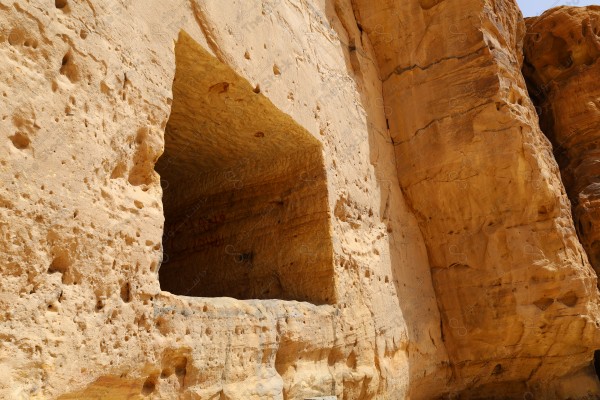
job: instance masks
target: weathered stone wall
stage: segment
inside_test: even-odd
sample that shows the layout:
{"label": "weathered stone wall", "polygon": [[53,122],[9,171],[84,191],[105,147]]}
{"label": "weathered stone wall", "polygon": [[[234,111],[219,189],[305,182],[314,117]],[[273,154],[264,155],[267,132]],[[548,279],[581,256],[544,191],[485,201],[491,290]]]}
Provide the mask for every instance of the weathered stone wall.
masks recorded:
{"label": "weathered stone wall", "polygon": [[[375,8],[371,3],[356,0],[358,19],[374,44],[383,80],[384,102],[390,113],[388,117],[402,189],[418,220],[427,246],[435,291],[442,318],[442,336],[450,357],[451,383],[449,392],[460,391],[463,396],[496,396],[500,390],[504,395],[518,397],[551,375],[563,377],[589,365],[597,343],[596,312],[598,295],[595,289],[596,277],[589,267],[585,253],[576,239],[567,200],[550,146],[538,127],[536,114],[521,73],[522,54],[521,45],[525,29],[520,12],[513,1],[421,2],[398,5],[392,1],[379,3]],[[543,332],[561,331],[560,339]],[[393,40],[382,33],[391,32]]]}
{"label": "weathered stone wall", "polygon": [[[439,337],[439,324],[426,253],[416,222],[405,205],[397,182],[393,150],[388,141],[377,74],[367,50],[358,62],[364,72],[356,76],[346,32],[331,2],[180,2],[171,5],[150,1],[67,2],[2,2],[2,91],[6,100],[0,106],[5,141],[2,148],[2,301],[3,307],[2,396],[8,398],[68,398],[137,396],[246,399],[257,398],[291,398],[335,394],[345,398],[405,397],[410,376],[424,373],[420,365],[409,366],[409,343],[422,349],[423,354],[437,352],[428,336]],[[246,301],[218,298],[178,298],[160,290],[157,271],[162,257],[163,214],[159,176],[152,169],[163,150],[163,137],[173,100],[172,85],[176,70],[175,43],[181,30],[234,70],[321,143],[326,176],[335,304],[322,306],[276,300]]]}
{"label": "weathered stone wall", "polygon": [[561,168],[563,179],[572,203],[574,220],[581,240],[596,271],[600,271],[600,210],[599,195],[600,172],[598,164],[600,124],[598,99],[600,95],[599,71],[600,66],[600,7],[592,6],[583,9],[562,7],[546,13],[542,17],[532,18],[527,21],[528,32],[525,44],[526,65],[524,70],[530,82],[532,96],[538,105],[542,129],[553,142],[555,155]]}
{"label": "weathered stone wall", "polygon": [[[0,194],[1,305],[0,398],[300,399],[334,394],[341,399],[385,399],[455,397],[567,398],[600,393],[590,360],[599,345],[596,278],[577,239],[551,147],[542,135],[520,71],[524,23],[513,0],[453,2],[435,1],[287,0],[225,1],[85,0],[0,2],[1,101]],[[194,223],[182,209],[208,193],[226,193],[201,213],[206,217],[222,207],[254,227],[267,201],[284,202],[291,225],[275,236],[250,229],[240,259],[244,264],[263,253],[265,270],[210,291],[236,274],[218,268],[203,254],[174,277],[179,296],[162,290],[160,278],[169,269],[169,225]],[[196,64],[175,54],[192,47],[202,54],[206,74],[177,74]],[[215,258],[239,243],[235,226],[225,227]],[[268,296],[259,284],[271,273],[290,280]],[[236,296],[240,298],[183,296],[187,286],[207,289],[192,293]],[[231,185],[250,197],[231,196]],[[229,192],[235,207],[221,206]],[[307,177],[317,181],[309,186],[297,182]],[[299,263],[296,277],[287,262]],[[239,287],[245,278],[251,291]],[[241,153],[250,157],[240,165]]]}

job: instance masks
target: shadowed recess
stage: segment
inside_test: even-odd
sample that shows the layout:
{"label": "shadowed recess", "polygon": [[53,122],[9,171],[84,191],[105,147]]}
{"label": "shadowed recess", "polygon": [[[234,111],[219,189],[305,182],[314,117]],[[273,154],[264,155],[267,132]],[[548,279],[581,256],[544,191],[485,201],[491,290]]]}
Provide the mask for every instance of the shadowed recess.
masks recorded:
{"label": "shadowed recess", "polygon": [[593,361],[594,369],[595,372],[597,377],[600,379],[600,350],[596,350],[594,353]]}
{"label": "shadowed recess", "polygon": [[176,47],[176,70],[173,86],[173,100],[171,113],[165,132],[165,151],[155,167],[161,176],[165,219],[163,242],[164,258],[159,273],[162,289],[180,295],[215,297],[225,296],[241,299],[276,299],[308,301],[318,304],[334,302],[332,249],[328,215],[326,176],[320,143],[289,116],[281,111],[229,67],[208,53],[185,33],[181,32]]}

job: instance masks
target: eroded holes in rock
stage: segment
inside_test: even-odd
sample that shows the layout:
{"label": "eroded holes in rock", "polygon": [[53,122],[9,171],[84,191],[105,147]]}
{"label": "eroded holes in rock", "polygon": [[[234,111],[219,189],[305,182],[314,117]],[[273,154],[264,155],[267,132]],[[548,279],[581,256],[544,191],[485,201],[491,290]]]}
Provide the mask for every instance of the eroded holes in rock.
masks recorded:
{"label": "eroded holes in rock", "polygon": [[163,263],[159,269],[161,289],[180,295],[214,297],[226,296],[241,299],[278,299],[308,301],[318,304],[334,303],[333,267],[325,175],[321,146],[315,138],[261,94],[256,94],[252,86],[230,68],[213,57],[182,31],[176,46],[176,67],[171,114],[165,130],[165,152],[157,163],[156,170],[161,176],[165,220],[163,242]]}
{"label": "eroded holes in rock", "polygon": [[142,395],[148,396],[156,390],[157,378],[155,375],[152,375],[147,378],[143,384],[142,389],[141,391]]}
{"label": "eroded holes in rock", "polygon": [[131,287],[129,282],[127,282],[121,286],[120,293],[121,299],[126,303],[130,302],[131,298]]}
{"label": "eroded holes in rock", "polygon": [[72,262],[71,258],[68,252],[64,250],[58,250],[55,255],[47,271],[47,273],[51,274],[58,273],[61,275],[61,279],[62,283],[66,284],[70,284],[74,283],[72,273],[71,275],[70,269]]}
{"label": "eroded holes in rock", "polygon": [[79,71],[73,60],[73,55],[70,49],[63,57],[61,61],[60,74],[66,76],[70,81],[74,83],[79,80]]}
{"label": "eroded holes in rock", "polygon": [[8,41],[11,46],[14,46],[22,44],[24,40],[24,33],[22,30],[15,28],[9,33],[8,37]]}
{"label": "eroded holes in rock", "polygon": [[13,135],[9,137],[12,143],[17,149],[22,150],[28,148],[31,142],[29,138],[26,134],[19,132],[18,132]]}

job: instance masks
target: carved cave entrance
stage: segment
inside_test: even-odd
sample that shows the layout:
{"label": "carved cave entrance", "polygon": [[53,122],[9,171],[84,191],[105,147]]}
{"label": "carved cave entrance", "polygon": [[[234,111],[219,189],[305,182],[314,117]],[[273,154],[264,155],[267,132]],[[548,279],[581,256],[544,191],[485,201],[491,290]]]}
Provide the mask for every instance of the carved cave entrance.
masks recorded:
{"label": "carved cave entrance", "polygon": [[171,113],[165,132],[165,151],[155,167],[161,178],[165,221],[163,241],[164,258],[159,273],[161,288],[179,295],[210,297],[233,297],[239,299],[276,299],[308,301],[318,304],[333,303],[334,296],[332,250],[327,201],[326,178],[320,143],[290,117],[278,109],[264,96],[256,92],[248,82],[207,52],[185,33],[181,32],[175,49],[176,65]]}

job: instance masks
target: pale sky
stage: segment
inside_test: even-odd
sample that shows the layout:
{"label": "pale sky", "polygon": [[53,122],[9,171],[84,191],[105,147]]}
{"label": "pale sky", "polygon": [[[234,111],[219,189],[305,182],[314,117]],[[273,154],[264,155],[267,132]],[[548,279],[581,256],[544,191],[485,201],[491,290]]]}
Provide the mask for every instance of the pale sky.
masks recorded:
{"label": "pale sky", "polygon": [[544,11],[550,8],[562,5],[573,6],[600,5],[600,0],[517,0],[518,3],[525,17],[532,16],[540,15]]}

